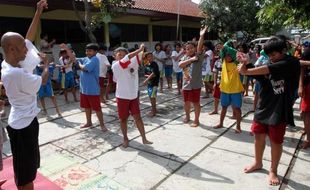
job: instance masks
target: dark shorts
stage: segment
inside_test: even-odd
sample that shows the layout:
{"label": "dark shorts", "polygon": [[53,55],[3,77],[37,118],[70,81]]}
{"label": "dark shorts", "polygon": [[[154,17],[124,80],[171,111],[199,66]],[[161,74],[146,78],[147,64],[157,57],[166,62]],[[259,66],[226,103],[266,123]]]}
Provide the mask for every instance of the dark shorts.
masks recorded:
{"label": "dark shorts", "polygon": [[103,87],[107,86],[108,80],[108,78],[104,77],[99,77],[99,82],[100,88],[105,88]]}
{"label": "dark shorts", "polygon": [[183,76],[183,73],[182,72],[177,72],[176,75],[177,82],[178,81],[182,80]]}
{"label": "dark shorts", "polygon": [[87,95],[80,93],[80,107],[86,109],[91,109],[95,111],[100,111],[101,109],[100,100],[100,96],[98,95]]}
{"label": "dark shorts", "polygon": [[43,84],[40,88],[38,94],[38,96],[40,99],[46,97],[50,97],[54,96],[54,95],[51,83],[48,84],[44,85]]}
{"label": "dark shorts", "polygon": [[304,112],[310,112],[310,84],[309,84],[305,86],[304,89],[304,97],[302,98],[301,107],[301,111]]}
{"label": "dark shorts", "polygon": [[18,130],[14,129],[7,125],[8,136],[9,134],[11,148],[13,157],[13,165],[15,178],[15,182],[17,186],[23,186],[35,180],[37,171],[40,165],[40,156],[38,140],[39,130],[39,124],[37,118],[34,118],[30,125],[25,128]]}
{"label": "dark shorts", "polygon": [[272,142],[276,143],[277,144],[282,144],[283,142],[286,128],[286,124],[285,123],[276,125],[269,125],[261,124],[255,121],[253,121],[251,129],[252,133],[257,134],[267,134]]}
{"label": "dark shorts", "polygon": [[200,98],[201,88],[197,89],[187,90],[183,90],[183,94],[184,102],[200,103]]}
{"label": "dark shorts", "polygon": [[131,113],[131,115],[136,115],[140,114],[139,101],[139,99],[137,98],[132,100],[124,99],[117,98],[116,101],[117,101],[117,105],[119,117],[119,119],[127,119]]}
{"label": "dark shorts", "polygon": [[173,66],[172,65],[168,65],[166,66],[165,67],[165,76],[167,77],[171,77],[172,75],[173,70]]}
{"label": "dark shorts", "polygon": [[213,92],[213,97],[216,99],[220,99],[221,92],[220,91],[219,85],[216,85],[216,86]]}
{"label": "dark shorts", "polygon": [[65,74],[65,89],[67,89],[75,87],[74,73],[73,72],[69,72]]}

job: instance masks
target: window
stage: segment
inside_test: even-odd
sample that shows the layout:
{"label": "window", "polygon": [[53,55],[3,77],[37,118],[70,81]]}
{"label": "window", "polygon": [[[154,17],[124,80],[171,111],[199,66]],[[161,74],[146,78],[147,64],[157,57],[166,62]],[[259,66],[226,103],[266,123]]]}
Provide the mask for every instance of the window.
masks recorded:
{"label": "window", "polygon": [[10,31],[12,32],[16,32],[22,35],[23,36],[25,36],[27,32],[31,22],[31,19],[24,18],[20,18],[4,17],[0,17],[0,37],[5,33]]}
{"label": "window", "polygon": [[156,41],[175,41],[176,39],[176,27],[164,26],[153,26],[153,40]]}

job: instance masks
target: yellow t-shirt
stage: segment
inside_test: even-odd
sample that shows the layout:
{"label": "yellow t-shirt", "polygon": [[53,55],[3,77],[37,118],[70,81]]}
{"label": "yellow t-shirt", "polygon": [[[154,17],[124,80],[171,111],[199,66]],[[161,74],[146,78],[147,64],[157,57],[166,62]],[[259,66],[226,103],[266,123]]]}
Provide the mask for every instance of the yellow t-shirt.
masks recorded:
{"label": "yellow t-shirt", "polygon": [[222,67],[221,79],[220,86],[221,93],[222,92],[230,94],[235,93],[240,93],[244,91],[244,89],[240,79],[240,76],[237,69],[237,65],[233,62],[229,63],[227,63],[224,58],[223,62]]}

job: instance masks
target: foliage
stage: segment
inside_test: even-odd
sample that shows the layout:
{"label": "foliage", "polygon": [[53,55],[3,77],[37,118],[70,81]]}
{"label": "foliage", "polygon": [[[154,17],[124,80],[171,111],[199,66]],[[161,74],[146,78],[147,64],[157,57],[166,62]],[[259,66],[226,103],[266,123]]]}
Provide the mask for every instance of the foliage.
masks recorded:
{"label": "foliage", "polygon": [[259,11],[257,15],[260,23],[264,26],[277,27],[281,26],[288,27],[297,27],[303,29],[310,29],[310,11],[309,13],[310,5],[310,1],[308,0],[303,1],[299,0],[265,0],[264,4],[262,5],[262,9]]}
{"label": "foliage", "polygon": [[[75,13],[79,21],[80,26],[83,31],[87,34],[91,42],[96,42],[96,38],[93,33],[93,32],[96,28],[100,27],[102,23],[107,23],[111,21],[113,17],[131,7],[134,5],[134,0],[91,0],[91,3],[88,2],[88,0],[72,0],[72,5]],[[82,3],[79,1],[83,1],[84,13],[84,17],[81,16],[78,7],[79,3]]]}
{"label": "foliage", "polygon": [[248,41],[255,37],[259,34],[260,27],[256,15],[260,8],[260,4],[261,4],[263,0],[202,0],[199,6],[203,13],[206,18],[204,22],[206,24],[213,30],[218,32],[221,39],[226,40],[230,35],[234,34],[238,31],[241,31],[244,35],[245,39],[243,40]]}

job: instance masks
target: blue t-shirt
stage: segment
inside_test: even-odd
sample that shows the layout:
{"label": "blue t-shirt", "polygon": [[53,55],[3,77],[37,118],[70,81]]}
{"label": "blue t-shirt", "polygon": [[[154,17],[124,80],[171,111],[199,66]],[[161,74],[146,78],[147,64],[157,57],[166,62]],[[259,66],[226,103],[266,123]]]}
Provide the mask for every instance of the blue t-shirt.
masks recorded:
{"label": "blue t-shirt", "polygon": [[[50,85],[51,83],[51,78],[53,74],[55,67],[54,65],[50,65],[49,68],[49,77],[47,82],[46,85]],[[36,74],[40,76],[42,75],[43,69],[37,66],[36,69]]]}
{"label": "blue t-shirt", "polygon": [[99,78],[99,60],[96,56],[92,56],[94,57],[88,58],[89,57],[81,58],[77,59],[81,64],[85,66],[85,70],[81,72],[80,77],[80,92],[85,95],[100,95]]}

